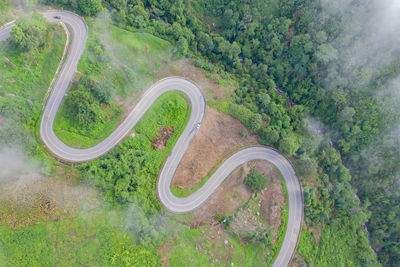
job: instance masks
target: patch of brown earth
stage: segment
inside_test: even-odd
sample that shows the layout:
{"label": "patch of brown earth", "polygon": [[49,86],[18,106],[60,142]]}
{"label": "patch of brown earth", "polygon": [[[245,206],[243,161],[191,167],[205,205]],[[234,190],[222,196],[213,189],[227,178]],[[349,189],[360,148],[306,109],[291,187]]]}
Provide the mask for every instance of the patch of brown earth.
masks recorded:
{"label": "patch of brown earth", "polygon": [[207,107],[205,118],[198,132],[192,141],[188,149],[185,153],[181,162],[180,162],[172,182],[175,187],[183,189],[190,188],[197,183],[210,172],[211,169],[232,152],[246,145],[258,145],[256,136],[248,134],[247,136],[243,137],[239,135],[239,131],[247,132],[247,129],[237,120],[230,116],[209,107]]}
{"label": "patch of brown earth", "polygon": [[170,137],[171,136],[172,136],[174,132],[174,128],[171,126],[170,126],[166,128],[165,127],[161,127],[158,131],[158,134],[160,135],[155,136],[152,141],[152,145],[153,149],[158,150],[165,148],[166,144]]}
{"label": "patch of brown earth", "polygon": [[233,230],[241,233],[246,232],[252,232],[256,231],[257,228],[265,228],[265,225],[264,220],[260,212],[256,211],[258,210],[257,206],[261,205],[253,200],[255,199],[251,199],[251,200],[246,208],[243,208],[239,210],[231,224],[231,229]]}
{"label": "patch of brown earth", "polygon": [[268,162],[264,161],[253,161],[252,166],[261,172],[265,176],[270,179],[270,182],[265,190],[260,191],[260,209],[264,214],[268,224],[270,225],[273,230],[277,229],[281,223],[281,216],[282,208],[285,204],[285,198],[283,189],[281,183],[281,178],[280,174],[274,166],[274,165]]}

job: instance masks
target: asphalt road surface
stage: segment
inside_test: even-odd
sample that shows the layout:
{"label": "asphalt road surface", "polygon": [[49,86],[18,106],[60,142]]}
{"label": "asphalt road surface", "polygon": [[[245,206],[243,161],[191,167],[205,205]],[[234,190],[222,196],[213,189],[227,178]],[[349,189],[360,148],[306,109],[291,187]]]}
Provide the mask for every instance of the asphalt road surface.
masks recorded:
{"label": "asphalt road surface", "polygon": [[[273,266],[287,266],[295,250],[303,217],[303,203],[301,186],[289,161],[276,151],[266,147],[252,147],[241,150],[228,158],[198,191],[185,198],[178,198],[171,193],[170,186],[176,169],[191,141],[198,131],[196,124],[201,123],[205,114],[206,102],[200,88],[189,80],[179,77],[169,77],[159,81],[146,90],[139,102],[128,116],[108,138],[93,147],[86,149],[77,149],[68,146],[58,139],[53,130],[53,125],[56,114],[62,103],[77,68],[78,63],[85,46],[87,35],[87,27],[83,19],[74,13],[63,11],[47,11],[42,13],[49,22],[62,22],[68,25],[73,34],[70,46],[70,51],[58,76],[46,105],[40,127],[40,135],[47,148],[57,157],[70,162],[84,162],[92,160],[105,154],[114,147],[126,136],[159,96],[168,91],[177,90],[186,94],[191,104],[192,111],[188,124],[169,155],[160,173],[157,186],[157,192],[161,202],[167,210],[177,213],[187,213],[202,205],[215,190],[232,171],[242,164],[252,160],[265,160],[274,164],[281,172],[286,182],[289,201],[288,223],[284,240],[280,251]],[[14,24],[12,23],[0,28],[0,41],[7,39]],[[61,19],[53,18],[60,15]]]}

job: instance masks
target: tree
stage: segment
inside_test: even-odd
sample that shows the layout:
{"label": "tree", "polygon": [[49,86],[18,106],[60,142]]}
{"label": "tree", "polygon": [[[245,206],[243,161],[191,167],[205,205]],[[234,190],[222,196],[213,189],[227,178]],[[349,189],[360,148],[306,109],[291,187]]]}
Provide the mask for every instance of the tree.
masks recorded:
{"label": "tree", "polygon": [[252,242],[256,242],[261,244],[265,250],[266,249],[271,248],[273,244],[272,240],[273,238],[273,234],[269,226],[268,225],[266,229],[259,227],[257,227],[255,231],[250,234],[250,238]]}
{"label": "tree", "polygon": [[249,125],[250,130],[254,131],[255,132],[261,128],[262,124],[262,116],[259,114],[253,114],[249,119],[248,125]]}
{"label": "tree", "polygon": [[46,20],[41,14],[35,13],[30,17],[26,16],[21,18],[16,21],[16,25],[14,26],[10,35],[10,41],[23,51],[26,52],[36,49],[43,44],[44,40],[44,36],[46,31]]}
{"label": "tree", "polygon": [[251,172],[244,178],[244,184],[254,191],[260,191],[264,189],[265,189],[268,184],[268,179],[257,170],[253,168],[249,171]]}
{"label": "tree", "polygon": [[90,123],[97,122],[102,120],[102,116],[101,111],[93,96],[88,91],[80,90],[74,90],[69,94],[67,99],[66,104],[73,118],[79,125],[88,127]]}
{"label": "tree", "polygon": [[105,80],[97,83],[94,87],[94,93],[96,97],[99,101],[100,103],[104,103],[108,104],[111,100],[115,93],[115,87],[109,80]]}
{"label": "tree", "polygon": [[279,139],[279,135],[278,131],[275,130],[270,127],[269,127],[261,130],[259,134],[259,142],[265,145],[271,145],[275,144],[278,140]]}
{"label": "tree", "polygon": [[180,37],[174,49],[173,54],[174,52],[174,57],[178,58],[181,57],[186,57],[189,51],[189,48],[187,40],[183,37]]}
{"label": "tree", "polygon": [[198,35],[198,48],[203,54],[207,54],[207,55],[211,54],[214,48],[214,44],[212,39],[208,34],[201,32]]}
{"label": "tree", "polygon": [[299,159],[294,160],[294,164],[297,175],[305,177],[312,177],[316,175],[317,173],[317,164],[315,160],[305,156]]}
{"label": "tree", "polygon": [[79,2],[77,2],[79,10],[85,15],[91,16],[95,15],[104,8],[102,6],[101,0],[76,0]]}
{"label": "tree", "polygon": [[338,57],[338,53],[336,49],[331,46],[333,45],[329,44],[323,44],[319,46],[318,46],[317,50],[315,53],[317,60],[325,64],[329,63],[329,62],[337,59]]}
{"label": "tree", "polygon": [[342,111],[340,115],[340,120],[343,122],[352,122],[353,120],[353,116],[354,116],[356,112],[355,112],[354,108],[350,107],[345,107]]}
{"label": "tree", "polygon": [[260,103],[263,108],[265,108],[270,104],[271,98],[267,93],[263,93],[258,96],[258,98]]}
{"label": "tree", "polygon": [[287,157],[289,157],[293,156],[298,149],[299,147],[298,143],[296,141],[289,137],[283,137],[279,142],[278,148],[283,155]]}

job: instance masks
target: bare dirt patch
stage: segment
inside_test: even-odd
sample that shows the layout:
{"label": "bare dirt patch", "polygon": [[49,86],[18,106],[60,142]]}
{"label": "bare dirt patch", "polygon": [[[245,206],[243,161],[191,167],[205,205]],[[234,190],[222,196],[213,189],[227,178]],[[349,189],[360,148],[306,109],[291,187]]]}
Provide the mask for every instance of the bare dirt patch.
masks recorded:
{"label": "bare dirt patch", "polygon": [[[0,127],[4,125],[6,121],[6,118],[0,115]],[[1,99],[1,95],[0,97]]]}
{"label": "bare dirt patch", "polygon": [[255,202],[253,198],[249,203],[247,207],[245,208],[240,209],[238,213],[236,215],[231,225],[231,229],[240,233],[248,232],[252,232],[256,231],[257,228],[265,228],[265,225],[264,220],[261,216],[261,213],[256,210],[258,210],[257,205],[261,205],[260,204]]}
{"label": "bare dirt patch", "polygon": [[162,265],[162,266],[167,267],[171,266],[169,263],[169,259],[168,255],[171,253],[171,249],[172,249],[174,245],[174,241],[170,241],[170,242],[165,243],[159,247],[157,253],[161,261]]}
{"label": "bare dirt patch", "polygon": [[205,118],[198,132],[192,141],[190,145],[178,167],[172,182],[175,187],[183,189],[190,188],[197,183],[210,172],[211,169],[233,151],[245,145],[258,145],[256,136],[250,134],[245,137],[241,137],[238,132],[242,131],[247,132],[247,129],[237,120],[228,115],[208,107],[207,108]]}
{"label": "bare dirt patch", "polygon": [[[256,136],[252,135],[243,136],[239,135],[239,131],[248,132],[246,128],[237,120],[230,116],[208,107],[207,106],[206,116],[198,132],[192,141],[182,160],[179,165],[172,182],[175,187],[183,189],[187,189],[196,184],[209,174],[210,170],[228,156],[234,151],[246,145],[258,145]],[[254,161],[249,164],[245,164],[239,167],[229,176],[206,202],[203,206],[193,212],[191,223],[191,227],[197,227],[203,225],[213,225],[218,224],[215,218],[216,214],[229,215],[233,215],[237,210],[240,207],[252,197],[251,191],[243,184],[243,180],[250,170],[250,166],[255,168],[271,180],[266,189],[260,192],[260,197],[258,205],[261,213],[266,219],[266,223],[270,225],[273,230],[277,229],[281,222],[281,215],[282,207],[285,203],[284,191],[281,186],[280,175],[271,163],[263,161]],[[249,216],[243,215],[244,221]],[[254,220],[250,218],[248,221]]]}
{"label": "bare dirt patch", "polygon": [[153,149],[158,150],[165,148],[166,144],[170,137],[171,136],[173,135],[174,131],[173,127],[171,126],[170,126],[166,128],[165,127],[161,127],[158,131],[158,133],[159,135],[153,137],[152,144]]}

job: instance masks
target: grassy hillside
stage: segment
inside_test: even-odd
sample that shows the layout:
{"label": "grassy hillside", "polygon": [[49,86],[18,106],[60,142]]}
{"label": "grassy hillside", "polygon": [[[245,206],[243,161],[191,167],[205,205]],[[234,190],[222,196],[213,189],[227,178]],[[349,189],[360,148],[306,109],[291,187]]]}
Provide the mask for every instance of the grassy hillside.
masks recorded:
{"label": "grassy hillside", "polygon": [[44,46],[32,51],[28,53],[23,53],[9,45],[7,41],[0,43],[0,119],[0,144],[14,145],[23,149],[33,156],[48,160],[48,156],[41,147],[38,141],[39,140],[38,131],[45,95],[52,80],[62,56],[65,42],[66,36],[62,27],[55,25],[49,25]]}

